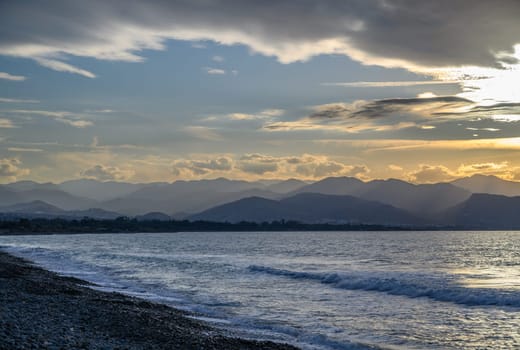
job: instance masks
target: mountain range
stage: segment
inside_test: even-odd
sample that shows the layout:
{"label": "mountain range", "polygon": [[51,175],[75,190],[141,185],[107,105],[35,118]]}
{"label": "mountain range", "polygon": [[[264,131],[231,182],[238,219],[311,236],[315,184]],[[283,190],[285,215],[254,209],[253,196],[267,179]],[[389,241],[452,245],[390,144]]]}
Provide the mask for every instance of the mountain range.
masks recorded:
{"label": "mountain range", "polygon": [[405,211],[386,204],[345,195],[329,195],[317,193],[302,193],[279,200],[273,200],[257,197],[250,197],[212,208],[201,213],[189,217],[190,220],[223,221],[234,223],[242,221],[257,222],[269,222],[273,220],[299,221],[305,223],[336,223],[340,224],[349,223],[357,224],[402,225],[419,225],[426,222]]}
{"label": "mountain range", "polygon": [[520,221],[514,216],[520,207],[520,182],[507,181],[494,176],[475,175],[448,183],[424,184],[414,184],[395,179],[364,181],[351,177],[331,177],[311,183],[295,179],[279,181],[271,180],[250,182],[220,178],[211,180],[181,181],[170,183],[146,183],[138,184],[112,181],[104,182],[87,179],[72,180],[57,184],[20,181],[0,186],[0,211],[3,217],[88,217],[108,219],[123,215],[135,217],[141,220],[166,220],[170,218],[181,219],[237,222],[242,221],[255,221],[292,220],[311,223],[358,223],[400,225],[446,225],[470,227],[520,227]]}

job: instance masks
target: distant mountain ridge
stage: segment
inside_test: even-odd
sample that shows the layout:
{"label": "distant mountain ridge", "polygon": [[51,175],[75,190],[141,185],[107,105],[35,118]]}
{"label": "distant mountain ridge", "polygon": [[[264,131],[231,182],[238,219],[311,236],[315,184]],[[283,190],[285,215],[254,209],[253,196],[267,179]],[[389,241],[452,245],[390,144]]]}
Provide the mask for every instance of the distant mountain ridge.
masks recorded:
{"label": "distant mountain ridge", "polygon": [[100,202],[128,195],[142,188],[152,184],[138,184],[110,181],[104,182],[88,179],[81,179],[77,180],[70,180],[56,185],[58,188],[73,195],[86,198]]}
{"label": "distant mountain ridge", "polygon": [[101,203],[100,206],[105,209],[119,212],[129,215],[137,215],[145,212],[156,211],[162,212],[176,217],[178,212],[194,213],[228,202],[243,198],[254,196],[259,196],[267,198],[277,198],[279,194],[264,189],[265,185],[259,183],[242,181],[238,181],[223,179],[217,179],[213,180],[187,181],[178,181],[171,184],[153,184],[142,188],[128,195]]}
{"label": "distant mountain ridge", "polygon": [[339,177],[335,178],[328,178],[300,188],[293,193],[306,193],[304,192],[341,195],[349,195],[368,200],[377,201],[418,214],[434,213],[439,212],[462,202],[470,197],[471,192],[448,183],[428,184],[420,184],[418,185],[395,179],[383,180],[376,180],[364,182],[352,177]]}
{"label": "distant mountain ridge", "polygon": [[[483,227],[487,225],[506,227],[516,223],[514,212],[520,210],[520,202],[504,195],[520,195],[520,182],[508,181],[493,176],[475,175],[447,183],[425,184],[414,184],[395,179],[364,181],[351,177],[331,177],[311,183],[295,179],[283,180],[247,181],[219,178],[211,180],[178,181],[171,183],[136,184],[111,181],[106,182],[84,179],[68,181],[58,184],[21,181],[0,186],[0,214],[21,216],[26,215],[81,217],[113,218],[123,215],[145,220],[193,219],[211,216],[215,221],[250,219],[255,221],[294,220],[320,222],[352,220],[362,220],[366,223],[404,222],[414,224],[420,221],[440,225],[453,225]],[[375,209],[375,203],[381,206],[365,215],[361,209],[367,206],[367,200]],[[495,217],[502,218],[503,223],[488,216],[496,211]],[[359,208],[349,207],[348,203],[358,203]],[[345,216],[346,211],[357,214],[349,217]],[[231,214],[222,208],[234,208]],[[494,206],[486,212],[485,205]],[[395,217],[384,216],[391,211]],[[481,192],[488,196],[478,196]]]}
{"label": "distant mountain ridge", "polygon": [[70,210],[78,210],[87,209],[91,207],[95,207],[97,202],[87,198],[76,196],[62,190],[60,190],[58,186],[51,184],[40,184],[34,183],[30,184],[26,182],[22,184],[17,183],[0,186],[0,206],[4,206],[27,202],[37,201],[40,200],[61,208],[66,208]]}
{"label": "distant mountain ridge", "polygon": [[473,193],[483,193],[510,196],[520,196],[520,182],[504,180],[492,175],[472,175],[474,176],[458,179],[451,182],[454,185],[467,190]]}
{"label": "distant mountain ridge", "polygon": [[279,200],[272,200],[256,197],[247,198],[213,208],[189,217],[190,220],[227,221],[233,223],[243,221],[260,222],[278,220],[292,220],[307,223],[356,223],[390,225],[422,224],[426,222],[405,211],[379,202],[365,200],[350,196],[330,195],[314,193],[303,193]]}
{"label": "distant mountain ridge", "polygon": [[28,217],[33,218],[37,217],[44,218],[82,218],[86,217],[98,219],[114,219],[122,215],[116,212],[112,212],[97,208],[91,208],[84,210],[65,210],[63,209],[40,200],[30,202],[22,203],[9,206],[0,207],[0,216],[13,218],[20,217]]}

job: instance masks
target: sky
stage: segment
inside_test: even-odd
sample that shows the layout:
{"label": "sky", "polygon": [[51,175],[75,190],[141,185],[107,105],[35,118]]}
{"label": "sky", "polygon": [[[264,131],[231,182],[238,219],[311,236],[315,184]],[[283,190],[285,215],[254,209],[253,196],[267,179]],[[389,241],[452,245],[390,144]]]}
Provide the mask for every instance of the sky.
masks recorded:
{"label": "sky", "polygon": [[364,180],[396,178],[417,183],[441,182],[475,174],[488,174],[520,182],[520,1],[455,0],[421,1],[410,0],[230,1],[217,0],[153,1],[6,0],[0,6],[0,184],[22,180],[53,182],[82,178],[135,182],[171,181],[222,177],[245,180],[298,178],[311,181],[330,176],[354,176]]}

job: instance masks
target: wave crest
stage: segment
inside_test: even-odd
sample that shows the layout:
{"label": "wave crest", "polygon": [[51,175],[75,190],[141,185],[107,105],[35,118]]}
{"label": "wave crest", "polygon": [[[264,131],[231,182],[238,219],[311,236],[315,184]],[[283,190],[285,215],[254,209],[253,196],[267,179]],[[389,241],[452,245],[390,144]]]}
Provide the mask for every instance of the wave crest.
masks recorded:
{"label": "wave crest", "polygon": [[447,302],[471,306],[485,306],[520,307],[520,291],[514,291],[480,288],[468,288],[440,276],[421,274],[399,273],[391,277],[386,277],[381,273],[360,273],[316,272],[294,271],[258,265],[251,265],[247,268],[252,272],[263,273],[295,279],[310,280],[342,289],[381,292],[393,295],[415,298],[426,297],[436,301]]}

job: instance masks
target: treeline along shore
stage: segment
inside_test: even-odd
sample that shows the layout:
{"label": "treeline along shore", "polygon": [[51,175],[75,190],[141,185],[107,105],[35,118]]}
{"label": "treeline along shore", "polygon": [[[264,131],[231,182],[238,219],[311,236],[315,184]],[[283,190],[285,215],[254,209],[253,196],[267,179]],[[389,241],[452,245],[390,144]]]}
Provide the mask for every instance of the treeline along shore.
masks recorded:
{"label": "treeline along shore", "polygon": [[24,218],[9,220],[0,220],[0,235],[27,234],[64,234],[87,233],[127,233],[178,232],[245,231],[376,231],[433,229],[434,227],[393,226],[362,224],[332,224],[328,223],[318,224],[311,224],[294,221],[276,221],[259,223],[251,222],[242,222],[236,223],[222,222],[175,220],[162,221],[158,220],[149,220],[143,221],[126,217],[122,217],[112,220],[86,218],[77,220],[55,218],[51,219],[41,218]]}
{"label": "treeline along shore", "polygon": [[233,337],[225,331],[216,329],[204,322],[193,319],[191,314],[163,305],[150,302],[116,293],[103,292],[88,288],[89,283],[75,278],[64,277],[32,265],[30,262],[0,251],[0,350],[45,349],[49,350],[104,349],[152,350],[159,349],[253,349],[296,350],[294,346],[266,341],[249,340]]}

